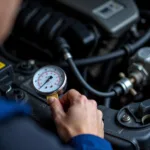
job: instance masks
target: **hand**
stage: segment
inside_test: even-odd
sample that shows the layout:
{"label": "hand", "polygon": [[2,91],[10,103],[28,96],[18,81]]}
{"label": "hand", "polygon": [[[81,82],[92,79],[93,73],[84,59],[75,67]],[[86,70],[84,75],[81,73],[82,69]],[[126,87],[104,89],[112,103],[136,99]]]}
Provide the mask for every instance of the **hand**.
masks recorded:
{"label": "hand", "polygon": [[59,134],[62,139],[67,142],[73,137],[82,134],[90,134],[98,136],[102,138],[104,137],[104,125],[102,119],[102,112],[98,110],[97,109],[97,103],[93,100],[89,100],[84,96],[75,90],[71,90],[65,94],[62,98],[63,99],[57,100],[59,99],[53,98],[49,99],[48,102],[51,108],[52,114]]}
{"label": "hand", "polygon": [[19,6],[21,2],[21,0],[0,0],[0,44],[2,44],[4,40],[5,40],[9,33],[14,23],[17,13],[19,9]]}

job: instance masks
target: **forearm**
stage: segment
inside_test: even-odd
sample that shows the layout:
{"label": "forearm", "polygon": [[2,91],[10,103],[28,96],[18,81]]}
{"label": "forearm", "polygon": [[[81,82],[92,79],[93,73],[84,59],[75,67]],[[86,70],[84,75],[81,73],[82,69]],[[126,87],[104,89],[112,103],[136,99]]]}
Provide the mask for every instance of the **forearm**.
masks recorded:
{"label": "forearm", "polygon": [[15,21],[15,19],[19,10],[19,7],[22,1],[23,0],[1,0],[0,3],[0,44],[2,44],[9,34],[11,30],[11,28],[12,28]]}

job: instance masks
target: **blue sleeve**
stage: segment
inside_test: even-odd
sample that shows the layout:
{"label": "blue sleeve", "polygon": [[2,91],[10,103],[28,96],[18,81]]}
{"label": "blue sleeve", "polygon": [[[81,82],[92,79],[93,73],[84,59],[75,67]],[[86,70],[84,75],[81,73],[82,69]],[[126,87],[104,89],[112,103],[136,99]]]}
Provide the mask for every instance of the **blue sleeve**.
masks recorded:
{"label": "blue sleeve", "polygon": [[9,102],[5,100],[0,99],[0,120],[7,119],[19,114],[20,115],[27,115],[31,113],[31,108],[27,105],[20,104],[12,102]]}
{"label": "blue sleeve", "polygon": [[[93,135],[88,135],[89,134],[85,135],[80,135],[73,138],[70,143],[76,150],[112,150],[110,143],[105,140]],[[0,121],[4,119],[8,119],[14,116],[19,115],[27,115],[31,113],[31,108],[27,105],[20,104],[12,102],[4,101],[6,100],[0,100]]]}
{"label": "blue sleeve", "polygon": [[87,134],[83,135],[80,135],[73,138],[70,142],[71,146],[72,146],[77,150],[112,150],[111,144],[107,141],[99,137],[92,135]]}

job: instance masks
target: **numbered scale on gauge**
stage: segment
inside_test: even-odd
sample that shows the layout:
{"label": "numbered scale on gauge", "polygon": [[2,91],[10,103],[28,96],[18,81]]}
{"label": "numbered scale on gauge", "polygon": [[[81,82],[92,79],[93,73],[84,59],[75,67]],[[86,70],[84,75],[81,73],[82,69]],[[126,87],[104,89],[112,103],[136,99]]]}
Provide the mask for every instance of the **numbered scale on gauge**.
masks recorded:
{"label": "numbered scale on gauge", "polygon": [[47,66],[46,66],[38,70],[35,74],[33,78],[33,85],[39,95],[40,94],[46,96],[47,98],[50,97],[57,97],[58,99],[58,95],[63,93],[64,90],[66,86],[67,80],[67,78],[65,72],[59,67],[51,65]]}

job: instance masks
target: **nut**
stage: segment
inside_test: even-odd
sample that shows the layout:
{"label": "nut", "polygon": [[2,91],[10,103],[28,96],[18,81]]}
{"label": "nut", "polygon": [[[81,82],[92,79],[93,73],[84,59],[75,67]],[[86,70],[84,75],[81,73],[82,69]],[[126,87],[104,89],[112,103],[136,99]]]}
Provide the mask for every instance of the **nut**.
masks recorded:
{"label": "nut", "polygon": [[125,122],[129,122],[131,119],[129,115],[125,114],[124,116],[123,114],[122,121]]}

